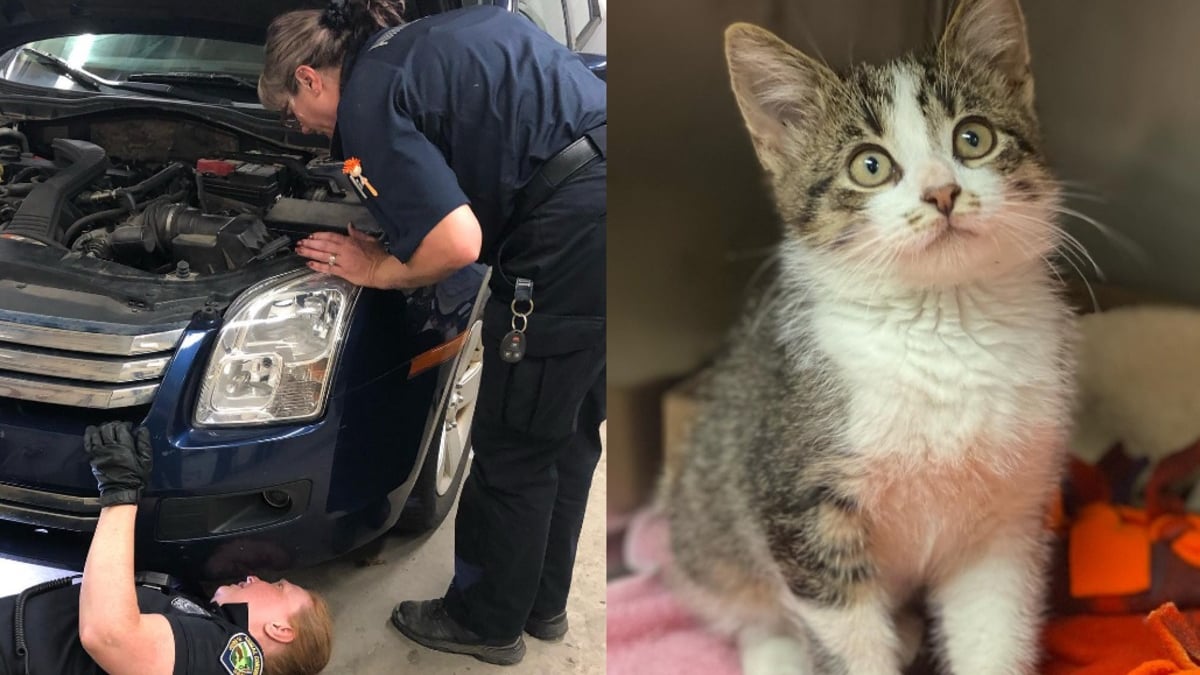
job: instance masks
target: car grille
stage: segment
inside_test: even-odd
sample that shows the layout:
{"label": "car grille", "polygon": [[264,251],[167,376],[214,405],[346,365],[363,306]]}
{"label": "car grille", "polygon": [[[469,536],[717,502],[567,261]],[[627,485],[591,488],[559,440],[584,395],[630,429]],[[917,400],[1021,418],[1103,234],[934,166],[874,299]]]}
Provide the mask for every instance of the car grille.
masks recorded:
{"label": "car grille", "polygon": [[0,396],[77,407],[109,409],[142,405],[151,402],[184,328],[128,335],[67,330],[0,321]]}

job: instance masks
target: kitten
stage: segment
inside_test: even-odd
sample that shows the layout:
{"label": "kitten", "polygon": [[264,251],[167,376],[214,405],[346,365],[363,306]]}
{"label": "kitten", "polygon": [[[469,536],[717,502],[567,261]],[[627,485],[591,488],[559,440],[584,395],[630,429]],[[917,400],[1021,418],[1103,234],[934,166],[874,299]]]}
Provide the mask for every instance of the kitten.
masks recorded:
{"label": "kitten", "polygon": [[1036,663],[1050,533],[1042,525],[1060,478],[1071,395],[1071,318],[1047,260],[1061,240],[1053,218],[1060,194],[1041,154],[1023,16],[1016,0],[964,0],[934,50],[881,66],[860,65],[840,76],[754,25],[735,24],[725,34],[733,90],[785,225],[776,292],[736,328],[715,372],[677,475],[663,488],[662,504],[671,524],[674,561],[667,579],[717,627],[736,636],[746,673],[894,675],[913,658],[925,627],[907,608],[918,599],[933,618],[931,641],[947,671],[960,675],[1031,673]]}

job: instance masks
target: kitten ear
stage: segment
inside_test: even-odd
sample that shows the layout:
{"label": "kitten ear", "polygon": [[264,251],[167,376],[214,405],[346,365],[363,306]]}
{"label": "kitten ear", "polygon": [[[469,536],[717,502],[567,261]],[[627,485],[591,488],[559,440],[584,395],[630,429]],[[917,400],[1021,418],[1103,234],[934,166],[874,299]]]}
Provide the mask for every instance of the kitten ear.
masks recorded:
{"label": "kitten ear", "polygon": [[1017,0],[960,0],[944,32],[939,49],[944,53],[949,51],[976,62],[985,63],[1001,72],[1009,81],[1013,88],[1027,105],[1033,105],[1033,80],[1030,68],[1030,54],[1024,17]]}
{"label": "kitten ear", "polygon": [[780,154],[781,146],[794,131],[807,131],[824,109],[823,85],[835,82],[837,78],[832,71],[801,53],[765,29],[746,23],[735,23],[725,30],[725,50],[734,94],[759,156],[765,164],[773,165]]}

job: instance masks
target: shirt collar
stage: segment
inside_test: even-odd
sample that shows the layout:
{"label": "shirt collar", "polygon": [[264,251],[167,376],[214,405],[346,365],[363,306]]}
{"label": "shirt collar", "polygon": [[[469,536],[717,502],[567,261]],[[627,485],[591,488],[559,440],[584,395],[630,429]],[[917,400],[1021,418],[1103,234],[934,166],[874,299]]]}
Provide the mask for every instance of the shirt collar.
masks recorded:
{"label": "shirt collar", "polygon": [[248,603],[226,603],[215,607],[215,612],[222,617],[239,627],[249,631],[249,624]]}

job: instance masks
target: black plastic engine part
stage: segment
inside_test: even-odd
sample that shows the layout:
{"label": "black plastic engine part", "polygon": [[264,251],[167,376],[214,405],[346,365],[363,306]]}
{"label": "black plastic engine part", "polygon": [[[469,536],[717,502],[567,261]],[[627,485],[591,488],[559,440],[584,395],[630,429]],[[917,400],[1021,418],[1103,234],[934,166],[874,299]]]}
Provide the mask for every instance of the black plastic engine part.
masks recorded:
{"label": "black plastic engine part", "polygon": [[51,143],[58,172],[32,189],[10,222],[3,230],[4,235],[22,237],[52,245],[59,245],[71,213],[64,213],[64,206],[79,193],[104,174],[108,167],[106,152],[98,146],[88,142],[68,139],[56,139]]}
{"label": "black plastic engine part", "polygon": [[22,184],[31,184],[35,177],[52,174],[56,171],[57,167],[53,161],[47,159],[34,157],[33,155],[20,155],[15,158],[5,162],[5,172],[7,187],[12,187]]}
{"label": "black plastic engine part", "polygon": [[364,205],[351,203],[311,201],[292,198],[280,198],[264,216],[264,221],[273,230],[295,235],[308,235],[318,231],[330,231],[345,234],[347,230],[346,224],[352,222],[357,230],[374,234],[381,231],[380,226]]}
{"label": "black plastic engine part", "polygon": [[9,127],[0,128],[0,143],[7,145],[15,145],[20,148],[21,153],[30,153],[30,147],[27,136],[17,129]]}
{"label": "black plastic engine part", "polygon": [[273,237],[259,218],[248,214],[233,216],[208,215],[186,205],[160,202],[149,206],[129,224],[116,228],[109,239],[116,259],[150,264],[155,260],[169,259],[171,263],[186,261],[194,273],[209,274],[238,269],[268,253],[278,249],[281,238]]}
{"label": "black plastic engine part", "polygon": [[227,166],[232,166],[233,170],[222,176],[215,173],[200,173],[204,190],[211,194],[251,204],[264,209],[270,206],[282,192],[286,177],[284,167],[278,165],[233,161],[218,162]]}
{"label": "black plastic engine part", "polygon": [[268,163],[280,165],[288,169],[291,175],[300,181],[304,186],[323,189],[330,195],[337,198],[345,197],[347,193],[354,194],[347,177],[341,173],[343,162],[325,162],[331,166],[336,165],[336,175],[343,179],[340,183],[334,176],[310,170],[298,157],[289,155],[262,153],[226,153],[224,156],[230,159],[254,163]]}

